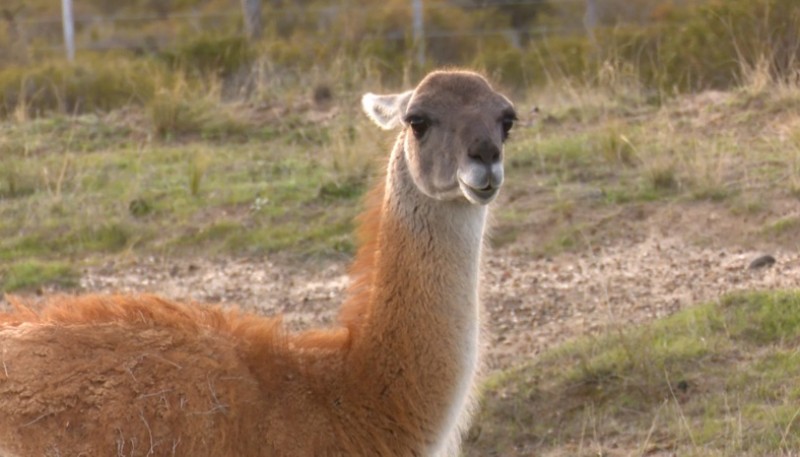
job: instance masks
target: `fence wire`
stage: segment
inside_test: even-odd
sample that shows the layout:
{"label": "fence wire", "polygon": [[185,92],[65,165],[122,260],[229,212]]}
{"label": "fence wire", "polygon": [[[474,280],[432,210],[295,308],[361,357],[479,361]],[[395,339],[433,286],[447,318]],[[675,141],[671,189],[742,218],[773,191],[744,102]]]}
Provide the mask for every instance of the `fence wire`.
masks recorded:
{"label": "fence wire", "polygon": [[[164,14],[75,14],[76,39],[75,48],[80,51],[94,51],[159,49],[174,43],[183,32],[175,31],[216,32],[230,31],[243,22],[242,12],[236,1],[236,7],[224,12],[177,11]],[[6,13],[3,21],[5,36],[0,35],[0,52],[5,48],[5,54],[17,53],[21,47],[34,47],[38,50],[57,52],[64,49],[62,16],[15,16],[3,9]],[[358,5],[344,1],[334,5],[303,7],[287,2],[278,7],[270,6],[264,9],[265,24],[279,25],[288,21],[324,24],[345,18],[356,12],[361,15],[374,13],[386,8],[382,4]],[[513,42],[521,32],[533,37],[583,32],[581,25],[555,26],[540,25],[524,28],[508,28],[452,29],[440,28],[426,21],[423,12],[424,41],[462,37],[478,38],[493,36],[506,37]],[[469,13],[479,13],[504,7],[529,6],[557,6],[570,5],[581,11],[587,0],[454,0],[449,2],[438,2],[425,5],[426,13],[444,8],[459,8]],[[388,30],[380,34],[368,33],[358,38],[369,41],[407,41],[412,29],[412,1],[408,0],[409,24],[401,30]],[[73,0],[77,7],[82,0]]]}

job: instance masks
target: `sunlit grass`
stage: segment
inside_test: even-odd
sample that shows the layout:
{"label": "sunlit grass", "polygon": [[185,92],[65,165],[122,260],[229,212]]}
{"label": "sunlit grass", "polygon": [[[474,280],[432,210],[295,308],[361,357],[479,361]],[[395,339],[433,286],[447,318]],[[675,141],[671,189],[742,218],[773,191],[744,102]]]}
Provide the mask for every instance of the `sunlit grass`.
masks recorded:
{"label": "sunlit grass", "polygon": [[9,264],[0,269],[0,289],[6,292],[33,291],[45,284],[69,288],[77,286],[79,277],[78,272],[69,264],[62,262],[23,261]]}
{"label": "sunlit grass", "polygon": [[88,256],[111,255],[124,252],[248,254],[287,251],[296,256],[352,253],[352,221],[360,206],[360,197],[371,181],[381,146],[379,136],[362,136],[364,120],[357,118],[354,124],[330,127],[309,122],[300,117],[286,121],[294,125],[272,124],[281,133],[267,138],[260,136],[262,125],[250,125],[254,140],[243,136],[229,143],[190,136],[181,140],[140,135],[136,126],[128,129],[114,128],[115,118],[99,137],[91,134],[103,122],[79,117],[54,122],[48,119],[5,124],[4,151],[0,159],[0,258],[7,262],[48,261],[67,258],[79,263]]}
{"label": "sunlit grass", "polygon": [[800,435],[796,434],[800,373],[800,356],[794,346],[800,334],[800,294],[792,291],[730,295],[717,303],[701,304],[658,322],[638,327],[621,327],[602,336],[578,340],[548,352],[525,365],[493,376],[485,383],[483,409],[473,429],[468,455],[549,455],[549,449],[571,450],[577,457],[619,452],[623,455],[644,455],[660,450],[685,455],[753,456],[788,455],[800,445]]}

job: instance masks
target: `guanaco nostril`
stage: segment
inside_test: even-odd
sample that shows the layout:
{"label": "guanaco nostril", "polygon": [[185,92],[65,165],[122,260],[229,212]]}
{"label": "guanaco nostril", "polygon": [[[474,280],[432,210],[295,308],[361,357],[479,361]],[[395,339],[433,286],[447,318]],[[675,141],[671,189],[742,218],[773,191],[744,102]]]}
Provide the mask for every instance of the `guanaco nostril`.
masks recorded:
{"label": "guanaco nostril", "polygon": [[468,150],[468,156],[472,159],[487,165],[490,165],[496,163],[500,160],[500,151],[498,147],[492,143],[487,141],[483,141],[478,143]]}

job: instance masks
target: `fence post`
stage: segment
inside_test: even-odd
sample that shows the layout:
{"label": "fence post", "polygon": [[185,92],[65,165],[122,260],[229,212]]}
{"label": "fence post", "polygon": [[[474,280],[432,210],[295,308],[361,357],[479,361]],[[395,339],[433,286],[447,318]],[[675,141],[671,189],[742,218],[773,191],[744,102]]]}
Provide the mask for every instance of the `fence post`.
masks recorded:
{"label": "fence post", "polygon": [[23,7],[18,7],[13,10],[2,8],[2,15],[7,27],[8,31],[11,52],[13,57],[25,63],[29,62],[28,47],[28,42],[25,30],[22,24],[18,21],[16,15]]}
{"label": "fence post", "polygon": [[62,0],[62,13],[63,31],[66,50],[67,55],[67,59],[69,62],[73,62],[75,58],[74,26],[72,0]]}
{"label": "fence post", "polygon": [[425,44],[424,33],[423,10],[422,0],[412,0],[413,30],[413,40],[416,51],[416,58],[417,64],[421,67],[425,64]]}
{"label": "fence post", "polygon": [[583,24],[585,28],[591,45],[596,53],[599,49],[599,45],[596,36],[595,31],[600,22],[600,7],[596,0],[586,0],[586,9],[583,18]]}
{"label": "fence post", "polygon": [[261,37],[262,29],[262,17],[261,0],[241,0],[245,31],[249,40],[256,40]]}

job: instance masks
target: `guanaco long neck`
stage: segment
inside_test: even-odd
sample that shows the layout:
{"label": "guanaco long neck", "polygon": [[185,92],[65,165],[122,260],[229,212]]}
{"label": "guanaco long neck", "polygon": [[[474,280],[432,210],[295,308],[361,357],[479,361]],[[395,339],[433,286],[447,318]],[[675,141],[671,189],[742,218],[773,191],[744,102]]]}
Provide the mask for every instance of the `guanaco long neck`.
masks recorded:
{"label": "guanaco long neck", "polygon": [[407,424],[410,433],[421,433],[430,450],[438,452],[447,433],[456,426],[470,393],[478,359],[479,319],[478,290],[480,256],[486,216],[486,207],[472,205],[464,201],[436,201],[422,194],[412,182],[402,150],[402,137],[396,145],[390,161],[375,248],[371,262],[373,270],[369,292],[370,296],[360,330],[352,342],[351,357],[361,371],[363,394],[376,396],[381,407],[401,409],[401,413],[417,422]]}

